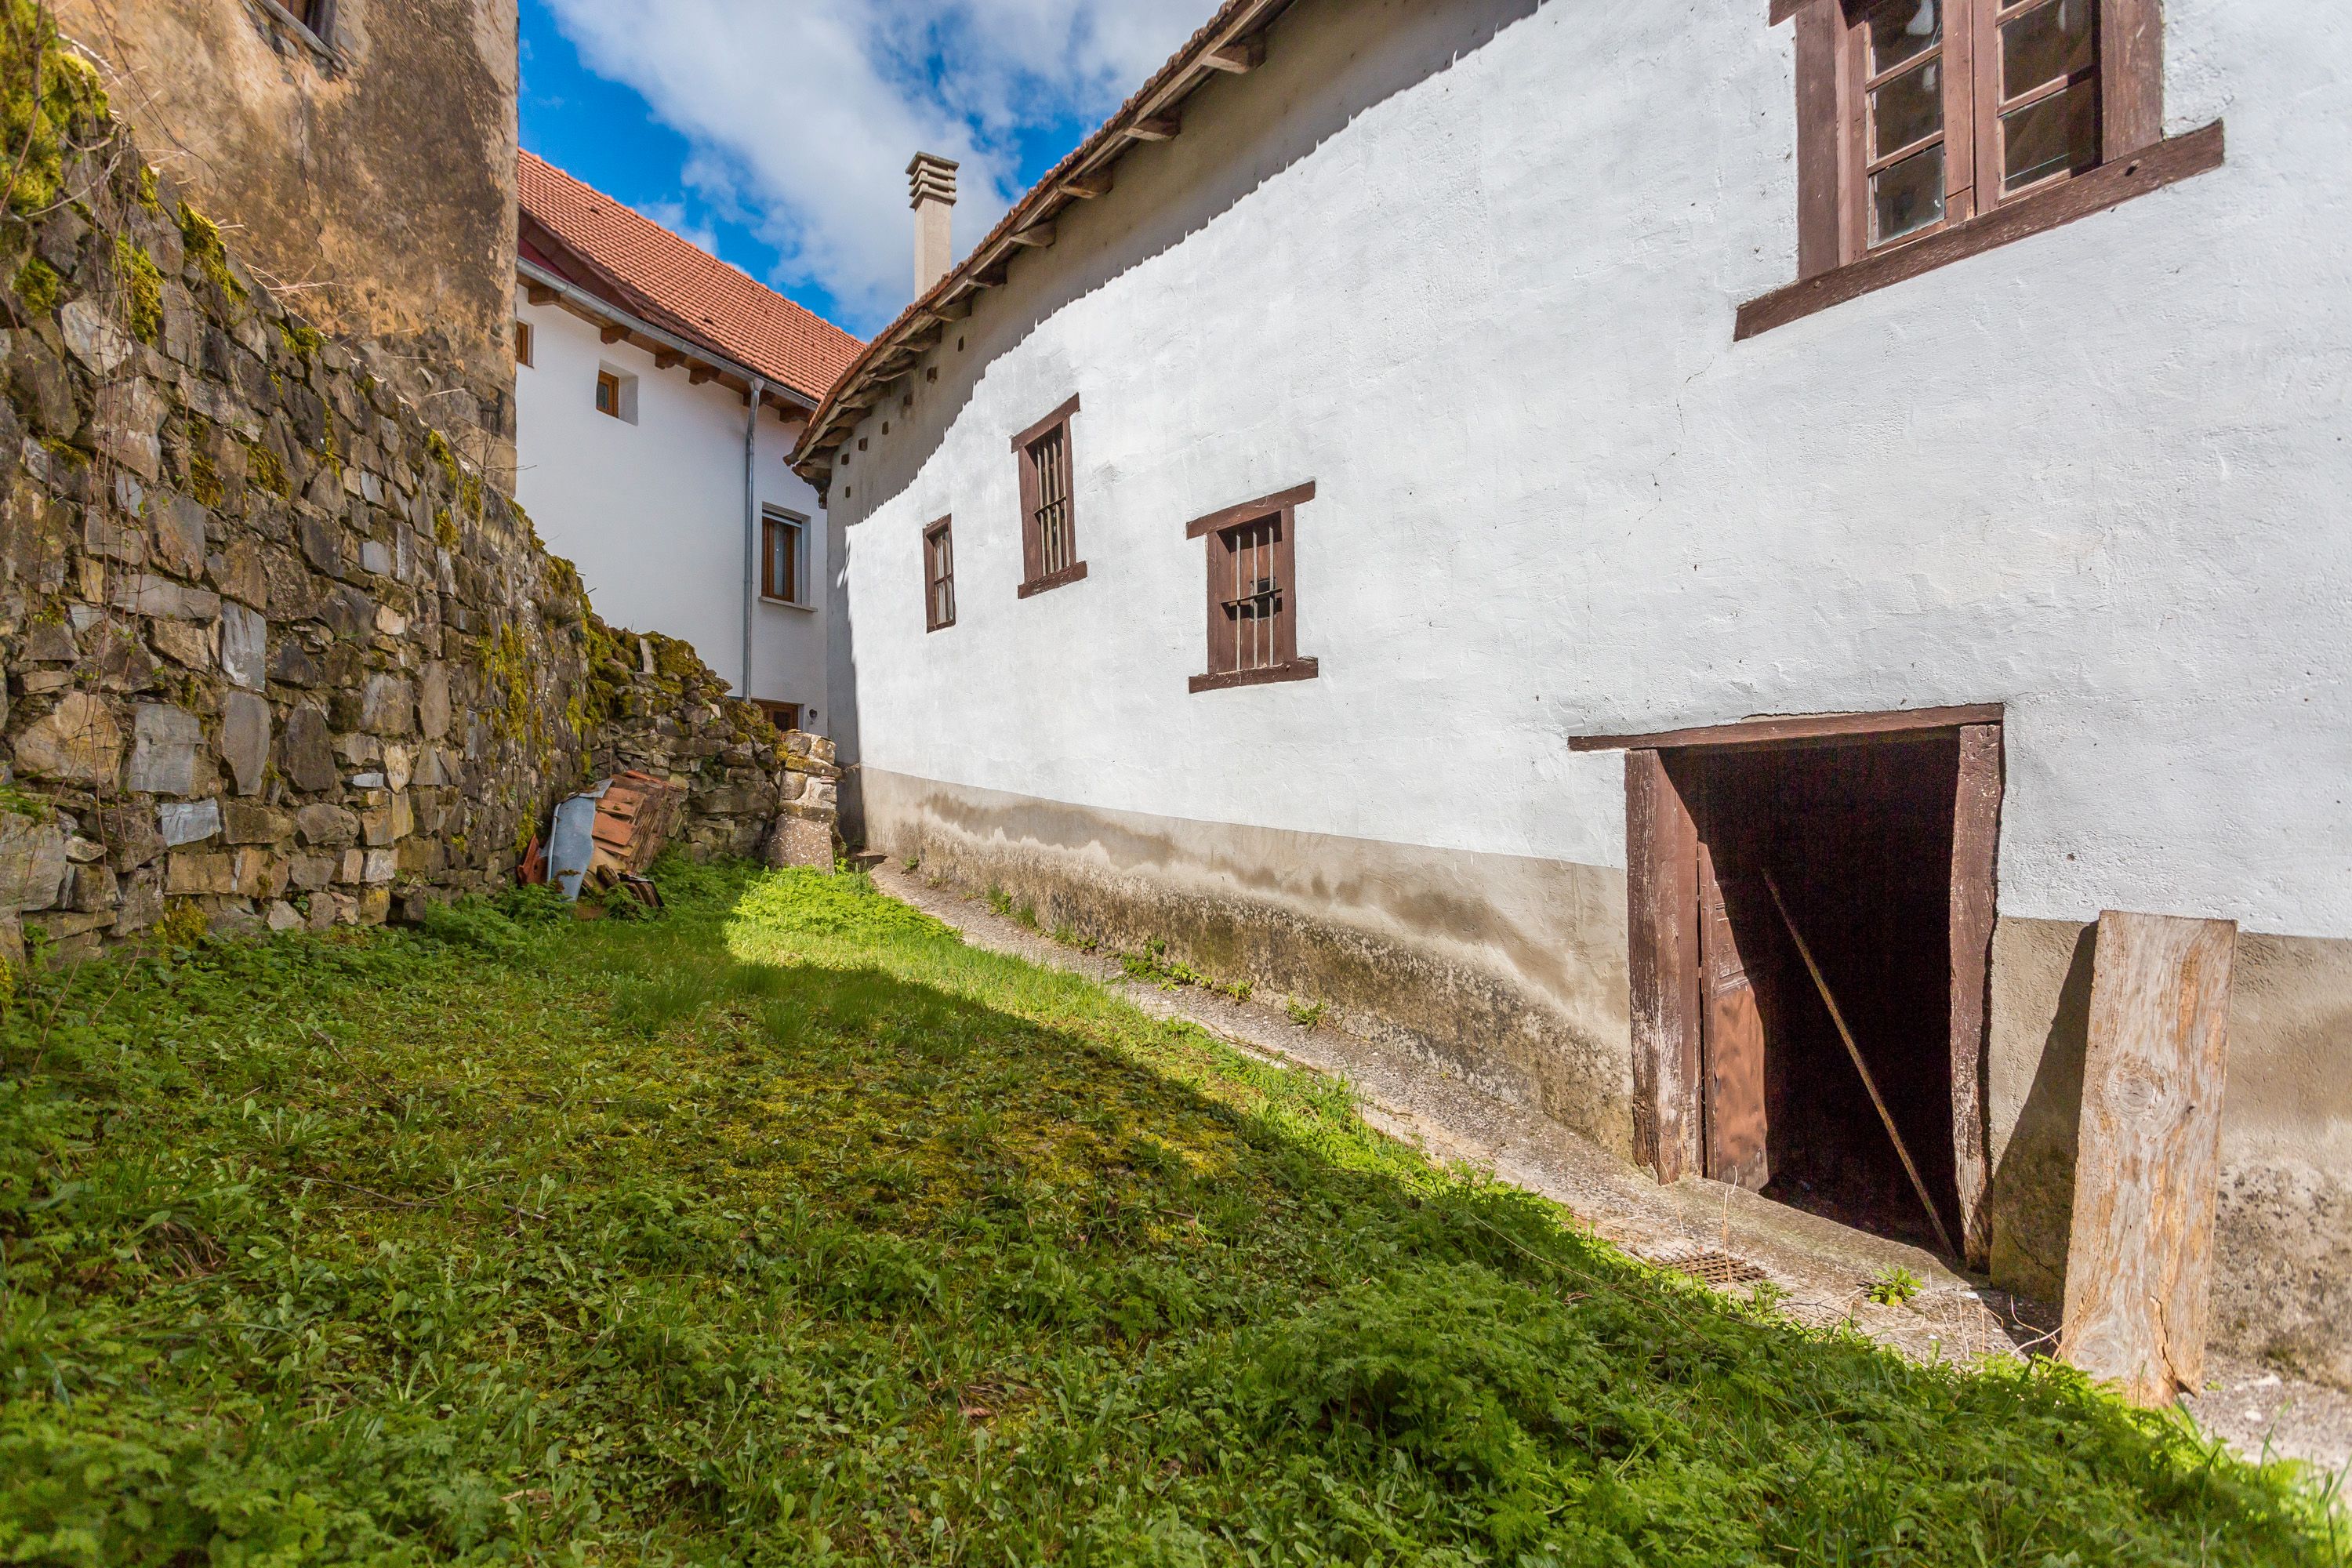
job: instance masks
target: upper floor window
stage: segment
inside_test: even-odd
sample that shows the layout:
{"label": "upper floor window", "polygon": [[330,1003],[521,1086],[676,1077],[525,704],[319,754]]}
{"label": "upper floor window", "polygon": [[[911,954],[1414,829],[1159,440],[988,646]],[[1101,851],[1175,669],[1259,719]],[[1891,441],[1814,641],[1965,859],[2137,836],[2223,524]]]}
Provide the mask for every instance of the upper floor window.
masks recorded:
{"label": "upper floor window", "polygon": [[1296,508],[1315,496],[1311,483],[1198,520],[1188,527],[1187,537],[1207,540],[1207,672],[1190,678],[1191,691],[1314,678],[1319,672],[1317,659],[1297,655]]}
{"label": "upper floor window", "polygon": [[1020,500],[1023,511],[1024,579],[1019,591],[1022,598],[1085,577],[1087,569],[1076,547],[1071,426],[1071,417],[1080,406],[1075,396],[1043,421],[1014,437],[1011,445],[1019,463]]}
{"label": "upper floor window", "polygon": [[633,424],[637,422],[637,376],[605,368],[599,371],[596,381],[594,406],[599,413]]}
{"label": "upper floor window", "polygon": [[531,324],[520,319],[513,322],[513,342],[515,361],[519,366],[529,367],[534,363],[534,342]]}
{"label": "upper floor window", "polygon": [[2161,0],[1773,0],[1773,18],[1796,20],[1799,282],[1741,306],[1737,335],[1743,338],[1966,256],[2085,216],[2221,163],[2223,145],[2220,122],[2168,141],[2163,137]]}
{"label": "upper floor window", "polygon": [[942,518],[923,530],[922,545],[926,619],[927,631],[936,631],[954,625],[956,616],[951,518]]}
{"label": "upper floor window", "polygon": [[807,526],[804,519],[772,509],[763,509],[761,594],[767,598],[796,605],[805,605]]}

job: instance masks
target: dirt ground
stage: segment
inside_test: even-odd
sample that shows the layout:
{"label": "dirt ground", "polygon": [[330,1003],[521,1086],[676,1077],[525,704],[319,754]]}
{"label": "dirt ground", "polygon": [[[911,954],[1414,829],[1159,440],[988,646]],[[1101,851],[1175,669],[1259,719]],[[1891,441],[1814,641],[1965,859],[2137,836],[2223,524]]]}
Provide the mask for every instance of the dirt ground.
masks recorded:
{"label": "dirt ground", "polygon": [[[1115,957],[1076,950],[992,911],[985,903],[886,863],[872,872],[882,889],[957,928],[972,944],[1095,979],[1156,1016],[1182,1016],[1257,1058],[1339,1077],[1354,1089],[1366,1121],[1445,1163],[1474,1168],[1563,1204],[1595,1233],[1643,1259],[1685,1267],[1721,1289],[1744,1294],[1767,1279],[1787,1293],[1780,1306],[1792,1320],[1815,1326],[1844,1321],[1905,1354],[1925,1361],[2049,1353],[2058,1332],[2058,1311],[1953,1270],[1931,1252],[1848,1227],[1720,1184],[1692,1177],[1669,1187],[1551,1123],[1484,1095],[1427,1062],[1326,1026],[1301,1027],[1277,1007],[1129,976]],[[2261,1364],[2210,1358],[2207,1391],[2183,1404],[2199,1426],[2250,1456],[2295,1458],[2340,1475],[2352,1466],[2352,1393],[2286,1378]],[[1869,1299],[1870,1283],[1894,1267],[1907,1268],[1925,1287],[1907,1305],[1885,1306]]]}

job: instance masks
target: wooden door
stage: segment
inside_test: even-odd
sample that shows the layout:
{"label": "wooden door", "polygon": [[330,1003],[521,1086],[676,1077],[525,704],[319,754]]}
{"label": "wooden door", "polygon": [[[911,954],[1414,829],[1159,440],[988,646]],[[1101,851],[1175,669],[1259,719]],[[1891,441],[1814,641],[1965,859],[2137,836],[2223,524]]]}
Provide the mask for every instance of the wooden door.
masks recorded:
{"label": "wooden door", "polygon": [[1706,1092],[1706,1163],[1709,1177],[1753,1191],[1761,1190],[1770,1179],[1767,1139],[1765,1028],[1751,955],[1744,953],[1731,911],[1746,888],[1726,883],[1730,872],[1718,865],[1712,848],[1704,842],[1698,847],[1700,956],[1703,977],[1702,1068]]}

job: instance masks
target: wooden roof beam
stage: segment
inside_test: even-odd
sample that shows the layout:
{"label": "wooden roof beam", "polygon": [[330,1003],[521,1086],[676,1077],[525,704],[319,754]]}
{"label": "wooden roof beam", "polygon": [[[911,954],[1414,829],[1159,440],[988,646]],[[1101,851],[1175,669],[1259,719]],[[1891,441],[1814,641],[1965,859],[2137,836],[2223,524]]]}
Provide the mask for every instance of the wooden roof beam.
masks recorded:
{"label": "wooden roof beam", "polygon": [[1130,139],[1150,142],[1163,142],[1174,139],[1181,131],[1181,115],[1170,112],[1142,118],[1121,128],[1121,133]]}
{"label": "wooden roof beam", "polygon": [[1063,183],[1062,190],[1070,196],[1091,200],[1108,195],[1113,187],[1112,167],[1107,165],[1099,169],[1073,176]]}
{"label": "wooden roof beam", "polygon": [[1049,220],[1014,232],[1010,237],[1015,245],[1033,247],[1048,247],[1055,244],[1057,237],[1055,224]]}
{"label": "wooden roof beam", "polygon": [[548,304],[558,298],[557,291],[551,288],[535,281],[526,282],[526,293],[529,303],[536,306]]}
{"label": "wooden roof beam", "polygon": [[1265,37],[1261,36],[1237,40],[1208,52],[1200,62],[1210,69],[1234,74],[1244,74],[1264,64],[1265,57]]}
{"label": "wooden roof beam", "polygon": [[630,336],[630,330],[627,326],[616,323],[604,325],[600,333],[601,342],[608,345],[621,341]]}

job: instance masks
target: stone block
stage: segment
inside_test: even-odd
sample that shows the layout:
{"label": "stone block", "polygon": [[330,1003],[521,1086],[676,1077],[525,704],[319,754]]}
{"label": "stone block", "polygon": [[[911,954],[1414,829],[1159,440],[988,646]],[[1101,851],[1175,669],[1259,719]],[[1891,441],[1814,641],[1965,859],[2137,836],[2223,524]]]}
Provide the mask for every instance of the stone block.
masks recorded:
{"label": "stone block", "polygon": [[371,539],[363,542],[361,547],[361,566],[363,571],[373,574],[390,575],[394,565],[391,549],[383,542]]}
{"label": "stone block", "polygon": [[234,851],[232,875],[233,889],[237,896],[259,900],[279,896],[286,890],[290,874],[290,865],[266,848],[249,846]]}
{"label": "stone block", "polygon": [[107,912],[110,924],[120,900],[118,874],[109,867],[95,864],[76,866],[72,868],[69,891],[66,900],[67,907],[78,912],[88,913]]}
{"label": "stone block", "polygon": [[142,376],[105,383],[97,388],[92,423],[95,450],[152,483],[160,477],[162,454],[158,430],[171,407],[154,384]]}
{"label": "stone block", "polygon": [[201,842],[220,833],[224,825],[219,802],[210,799],[166,804],[157,809],[157,829],[163,844],[170,847]]}
{"label": "stone block", "polygon": [[304,916],[290,903],[279,898],[271,901],[265,916],[265,923],[272,932],[280,932],[299,929],[304,924]]}
{"label": "stone block", "polygon": [[100,822],[108,847],[108,861],[119,871],[128,871],[145,865],[156,858],[166,847],[152,813],[139,806],[110,808],[101,815]]}
{"label": "stone block", "polygon": [[340,883],[355,884],[361,882],[366,865],[365,851],[354,847],[344,850],[340,860],[335,879]]}
{"label": "stone block", "polygon": [[397,869],[396,853],[391,848],[370,848],[365,851],[361,880],[365,884],[373,885],[388,884],[395,876]]}
{"label": "stone block", "polygon": [[398,736],[414,732],[415,705],[412,688],[406,678],[388,672],[379,672],[367,676],[359,691],[338,694],[335,711],[339,728],[361,731],[376,736]]}
{"label": "stone block", "polygon": [[359,817],[341,806],[321,803],[302,807],[294,816],[294,827],[305,843],[318,846],[339,847],[354,843],[360,832]]}
{"label": "stone block", "polygon": [[158,492],[149,499],[149,548],[152,560],[165,571],[192,579],[202,575],[205,566],[207,520],[205,509],[188,497],[169,492]]}
{"label": "stone block", "polygon": [[165,577],[144,572],[122,574],[114,584],[110,601],[116,609],[163,619],[209,622],[218,617],[221,601],[218,595],[208,590],[190,587]]}
{"label": "stone block", "polygon": [[449,735],[449,667],[437,660],[427,665],[416,687],[416,721],[423,726],[426,741],[440,741]]}
{"label": "stone block", "polygon": [[295,816],[260,802],[232,799],[223,804],[223,837],[230,845],[276,845],[288,841],[295,832]]}
{"label": "stone block", "polygon": [[406,789],[413,775],[412,749],[404,745],[387,743],[383,748],[383,765],[384,786],[396,792]]}
{"label": "stone block", "polygon": [[59,900],[68,875],[67,832],[54,813],[30,815],[15,809],[0,808],[0,916],[13,916],[30,910],[48,909]]}
{"label": "stone block", "polygon": [[182,851],[172,854],[167,861],[163,891],[170,896],[232,894],[236,889],[236,863],[231,853]]}
{"label": "stone block", "polygon": [[259,610],[268,607],[269,585],[258,545],[251,539],[241,537],[230,539],[220,552],[208,559],[207,573],[218,593]]}
{"label": "stone block", "polygon": [[161,874],[152,867],[121,875],[119,883],[119,903],[112,932],[119,937],[129,936],[152,925],[162,914],[163,906]]}
{"label": "stone block", "polygon": [[148,557],[146,537],[142,531],[116,524],[94,508],[86,511],[83,524],[82,547],[87,553],[134,567],[145,564]]}
{"label": "stone block", "polygon": [[362,925],[383,925],[388,920],[391,903],[391,891],[388,886],[373,886],[362,889],[356,901],[355,921]]}
{"label": "stone block", "polygon": [[224,672],[234,683],[258,691],[265,684],[268,658],[268,626],[264,616],[248,607],[232,601],[221,603],[220,662]]}
{"label": "stone block", "polygon": [[91,693],[69,690],[52,711],[29,726],[16,741],[16,765],[19,772],[68,784],[99,786],[113,784],[121,761],[124,738],[108,703]]}
{"label": "stone block", "polygon": [[79,661],[81,653],[71,627],[61,620],[35,625],[26,630],[18,657],[19,663],[48,663],[71,664]]}
{"label": "stone block", "polygon": [[268,668],[269,679],[288,685],[313,689],[325,683],[325,675],[320,664],[308,649],[289,637],[280,641],[271,657]]}
{"label": "stone block", "polygon": [[834,864],[834,837],[831,824],[788,813],[778,817],[767,838],[765,862],[772,867],[810,867],[830,869]]}
{"label": "stone block", "polygon": [[133,741],[125,785],[131,792],[186,796],[196,793],[197,752],[204,741],[201,724],[194,714],[171,704],[142,703],[135,710]]}
{"label": "stone block", "polygon": [[155,648],[168,658],[191,669],[206,670],[213,666],[212,636],[205,626],[176,620],[156,620],[150,623],[150,636]]}
{"label": "stone block", "polygon": [[331,856],[296,855],[289,862],[289,881],[293,887],[304,889],[318,889],[326,888],[334,880],[337,865],[336,858]]}
{"label": "stone block", "polygon": [[58,310],[58,322],[67,349],[96,377],[110,377],[131,355],[134,342],[95,298],[79,298],[66,301]]}
{"label": "stone block", "polygon": [[279,735],[278,748],[280,772],[295,788],[307,793],[319,793],[335,788],[341,783],[326,714],[315,707],[299,705],[289,711]]}
{"label": "stone block", "polygon": [[268,700],[253,691],[233,690],[223,695],[221,755],[230,771],[238,795],[249,796],[259,794],[265,782],[270,752],[272,712]]}
{"label": "stone block", "polygon": [[298,527],[299,541],[304,556],[317,572],[329,576],[340,575],[341,568],[341,529],[331,520],[314,515],[304,515]]}

